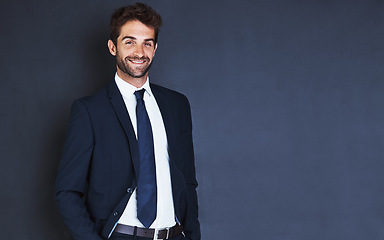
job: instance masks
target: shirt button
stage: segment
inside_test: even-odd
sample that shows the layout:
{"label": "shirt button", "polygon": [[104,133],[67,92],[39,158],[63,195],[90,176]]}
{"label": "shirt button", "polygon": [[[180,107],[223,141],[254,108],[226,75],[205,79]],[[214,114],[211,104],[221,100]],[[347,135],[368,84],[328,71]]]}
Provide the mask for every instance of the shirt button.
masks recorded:
{"label": "shirt button", "polygon": [[131,188],[128,188],[127,191],[128,193],[132,193],[133,192]]}
{"label": "shirt button", "polygon": [[118,212],[114,212],[113,215],[113,216],[117,216],[118,214]]}

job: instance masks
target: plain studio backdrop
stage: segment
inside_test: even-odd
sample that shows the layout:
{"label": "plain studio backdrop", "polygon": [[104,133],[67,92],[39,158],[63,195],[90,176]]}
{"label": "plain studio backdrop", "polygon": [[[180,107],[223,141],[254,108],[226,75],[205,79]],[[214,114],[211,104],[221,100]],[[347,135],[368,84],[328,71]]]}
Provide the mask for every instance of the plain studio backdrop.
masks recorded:
{"label": "plain studio backdrop", "polygon": [[[339,240],[384,239],[384,107],[384,0],[340,1],[322,0],[260,0],[218,1],[154,0],[146,2],[163,16],[164,24],[159,37],[159,46],[150,75],[151,81],[188,95],[192,109],[201,224],[203,240]],[[71,104],[75,99],[95,92],[114,78],[115,71],[114,60],[107,49],[110,16],[115,8],[135,2],[131,1],[84,0],[80,1],[17,0],[0,2],[0,104],[1,198],[0,230],[2,239],[33,240],[65,240],[71,238],[62,221],[53,198],[53,187],[60,158]]]}

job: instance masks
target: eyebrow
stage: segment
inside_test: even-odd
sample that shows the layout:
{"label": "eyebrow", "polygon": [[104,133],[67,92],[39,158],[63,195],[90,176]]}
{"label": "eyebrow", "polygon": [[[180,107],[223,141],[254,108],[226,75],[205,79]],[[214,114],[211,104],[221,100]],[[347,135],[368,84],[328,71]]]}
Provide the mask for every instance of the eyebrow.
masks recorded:
{"label": "eyebrow", "polygon": [[[126,36],[122,38],[122,41],[126,39],[129,39],[136,40],[138,39],[132,36]],[[144,43],[145,42],[151,41],[154,42],[156,41],[152,38],[148,38],[150,39],[144,39]]]}

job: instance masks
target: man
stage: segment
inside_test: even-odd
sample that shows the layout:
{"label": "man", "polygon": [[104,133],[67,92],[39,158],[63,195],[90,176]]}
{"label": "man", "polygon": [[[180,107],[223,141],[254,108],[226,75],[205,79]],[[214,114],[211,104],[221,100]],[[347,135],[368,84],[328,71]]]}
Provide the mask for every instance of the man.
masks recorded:
{"label": "man", "polygon": [[199,240],[200,236],[194,160],[192,137],[192,127],[189,103],[185,96],[174,91],[149,83],[148,73],[157,48],[157,38],[162,21],[160,15],[147,5],[138,3],[132,6],[120,8],[112,15],[110,38],[108,48],[111,54],[116,57],[117,70],[114,81],[93,96],[82,98],[74,102],[67,131],[67,137],[55,185],[55,197],[64,220],[75,240],[126,239],[182,239]]}

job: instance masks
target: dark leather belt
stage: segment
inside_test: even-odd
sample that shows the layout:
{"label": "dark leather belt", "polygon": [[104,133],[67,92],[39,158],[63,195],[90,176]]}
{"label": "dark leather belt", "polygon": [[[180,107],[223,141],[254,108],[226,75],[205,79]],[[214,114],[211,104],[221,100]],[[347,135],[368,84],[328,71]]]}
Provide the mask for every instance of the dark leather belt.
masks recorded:
{"label": "dark leather belt", "polygon": [[[159,230],[136,227],[136,236],[149,238],[156,239],[167,239],[178,236],[178,235],[182,233],[183,229],[184,228],[180,225],[175,225],[175,226],[168,229],[163,229]],[[135,230],[135,227],[121,224],[117,224],[116,229],[115,227],[114,231],[123,234],[134,235]],[[157,238],[155,238],[155,234],[157,234]]]}

